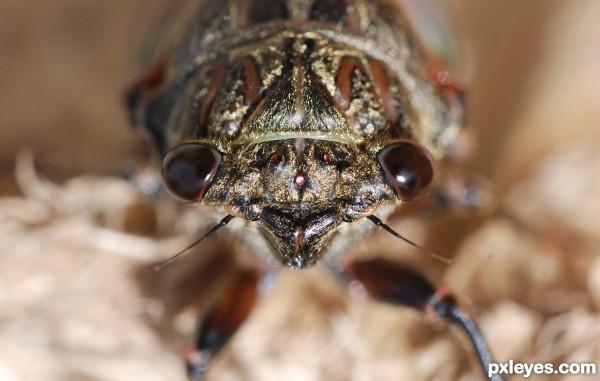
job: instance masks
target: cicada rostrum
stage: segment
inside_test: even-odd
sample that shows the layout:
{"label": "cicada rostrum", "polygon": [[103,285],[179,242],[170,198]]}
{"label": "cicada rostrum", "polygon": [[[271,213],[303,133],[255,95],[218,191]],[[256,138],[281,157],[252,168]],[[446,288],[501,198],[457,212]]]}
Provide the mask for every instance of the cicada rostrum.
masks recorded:
{"label": "cicada rostrum", "polygon": [[[457,305],[449,293],[437,290],[423,277],[394,262],[379,259],[340,265],[340,256],[375,225],[412,244],[381,221],[394,210],[429,191],[435,179],[435,161],[447,156],[464,123],[463,95],[420,43],[404,13],[390,2],[369,0],[209,0],[187,2],[181,30],[171,51],[130,89],[128,100],[134,122],[146,132],[161,158],[164,187],[175,197],[198,206],[221,207],[223,219],[199,240],[203,240],[235,218],[246,222],[238,237],[258,255],[295,269],[308,268],[321,261],[336,265],[342,278],[359,283],[376,298],[389,302],[417,308],[460,325],[470,338],[484,370],[491,359],[476,326]],[[209,314],[201,319],[196,351],[187,358],[190,377],[200,379],[208,365],[250,312],[259,276],[255,271],[242,275]]]}

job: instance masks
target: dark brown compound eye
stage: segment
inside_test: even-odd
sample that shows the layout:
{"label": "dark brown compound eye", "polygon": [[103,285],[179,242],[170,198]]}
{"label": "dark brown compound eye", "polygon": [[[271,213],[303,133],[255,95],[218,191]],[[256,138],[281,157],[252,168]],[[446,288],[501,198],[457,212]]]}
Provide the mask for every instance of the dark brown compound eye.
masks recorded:
{"label": "dark brown compound eye", "polygon": [[213,148],[207,145],[198,143],[185,143],[174,148],[168,152],[163,161],[162,172],[163,181],[167,189],[171,194],[180,199],[186,201],[200,201],[206,191],[218,169],[221,160],[221,156],[219,152]]}
{"label": "dark brown compound eye", "polygon": [[405,201],[410,200],[422,194],[428,190],[433,180],[434,174],[434,163],[433,158],[427,149],[414,143],[408,142],[399,142],[390,145],[382,149],[377,156],[382,169],[394,188],[397,195],[400,199]]}

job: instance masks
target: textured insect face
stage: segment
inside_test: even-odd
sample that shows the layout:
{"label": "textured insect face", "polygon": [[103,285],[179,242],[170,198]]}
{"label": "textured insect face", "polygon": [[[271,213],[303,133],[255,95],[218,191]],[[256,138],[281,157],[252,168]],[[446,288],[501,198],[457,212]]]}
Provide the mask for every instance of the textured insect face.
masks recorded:
{"label": "textured insect face", "polygon": [[249,221],[248,227],[256,232],[248,242],[252,247],[266,247],[287,266],[307,268],[329,251],[341,251],[364,232],[357,222],[375,213],[386,214],[394,206],[417,197],[429,189],[434,177],[434,157],[445,156],[448,143],[462,125],[462,112],[458,94],[450,87],[431,79],[430,65],[401,13],[384,3],[367,1],[296,2],[292,1],[230,1],[224,5],[214,4],[198,13],[175,50],[176,54],[162,68],[164,77],[157,88],[146,95],[139,115],[163,157],[163,178],[168,191],[182,200],[222,207],[226,213]]}
{"label": "textured insect face", "polygon": [[258,223],[261,232],[283,263],[296,267],[310,266],[323,255],[341,223],[350,223],[373,213],[378,205],[395,197],[410,198],[427,189],[432,179],[432,161],[424,149],[405,141],[386,148],[379,154],[351,144],[316,139],[294,138],[251,144],[232,154],[221,157],[216,151],[203,144],[191,143],[181,145],[170,151],[164,162],[165,182],[172,193],[188,201],[212,200],[223,203],[230,214]]}

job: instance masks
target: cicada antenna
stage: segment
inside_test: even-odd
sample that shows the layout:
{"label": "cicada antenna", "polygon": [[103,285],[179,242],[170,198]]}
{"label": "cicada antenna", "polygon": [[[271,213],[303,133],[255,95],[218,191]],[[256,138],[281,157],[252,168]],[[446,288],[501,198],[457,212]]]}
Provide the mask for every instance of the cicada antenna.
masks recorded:
{"label": "cicada antenna", "polygon": [[452,260],[448,258],[443,257],[430,251],[426,249],[414,242],[404,237],[395,231],[389,226],[380,219],[373,215],[367,216],[367,218],[377,226],[383,229],[397,238],[402,240],[426,254],[437,260],[447,264],[451,264]]}
{"label": "cicada antenna", "polygon": [[158,271],[174,261],[189,250],[201,242],[208,238],[213,234],[223,227],[227,225],[235,216],[229,214],[222,219],[219,223],[214,226],[201,237],[168,259],[154,267],[155,271]]}

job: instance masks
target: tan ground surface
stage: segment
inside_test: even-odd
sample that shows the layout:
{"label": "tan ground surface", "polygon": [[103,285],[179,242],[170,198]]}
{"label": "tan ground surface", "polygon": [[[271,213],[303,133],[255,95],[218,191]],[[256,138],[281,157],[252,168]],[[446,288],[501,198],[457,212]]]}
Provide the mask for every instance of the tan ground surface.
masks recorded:
{"label": "tan ground surface", "polygon": [[[36,3],[7,0],[0,7],[0,380],[62,381],[181,380],[185,379],[178,352],[190,340],[197,308],[203,309],[220,279],[225,279],[233,259],[225,254],[229,240],[220,238],[199,247],[195,254],[156,274],[151,266],[183,246],[211,219],[195,210],[176,209],[166,200],[149,200],[138,194],[132,185],[107,174],[118,174],[131,156],[131,135],[120,102],[121,91],[137,70],[140,42],[159,1],[103,1],[59,0]],[[471,306],[499,361],[540,362],[600,362],[600,152],[600,28],[600,4],[596,1],[455,1],[449,1],[464,47],[465,80],[473,95],[472,126],[480,144],[465,169],[481,172],[496,183],[500,205],[499,213],[486,217],[441,217],[436,219],[392,221],[392,225],[434,251],[456,258],[450,267],[416,254],[384,234],[376,233],[356,252],[389,254],[416,265],[432,278],[445,282]],[[443,327],[429,327],[415,312],[348,298],[343,289],[319,269],[303,272],[285,272],[213,368],[208,380],[375,380],[478,380],[466,358],[463,342]],[[19,183],[13,181],[15,158],[24,147],[31,147],[39,176],[33,172],[27,155],[20,155]],[[532,380],[596,380],[599,376],[531,376]]]}

